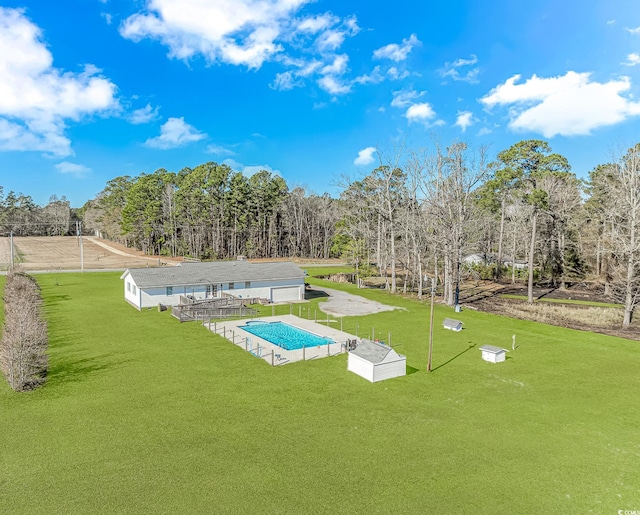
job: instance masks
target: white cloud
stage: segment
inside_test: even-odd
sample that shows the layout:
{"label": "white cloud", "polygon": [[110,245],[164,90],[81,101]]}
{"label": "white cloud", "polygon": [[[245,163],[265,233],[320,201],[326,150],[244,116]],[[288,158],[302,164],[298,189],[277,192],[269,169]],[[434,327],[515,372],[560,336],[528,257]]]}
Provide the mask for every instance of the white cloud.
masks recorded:
{"label": "white cloud", "polygon": [[223,155],[235,155],[235,152],[225,147],[219,145],[213,144],[209,144],[205,150],[206,153],[218,155],[222,156]]}
{"label": "white cloud", "polygon": [[468,111],[461,111],[463,112],[458,112],[456,120],[455,125],[461,128],[463,132],[475,122],[472,112]]}
{"label": "white cloud", "polygon": [[63,156],[72,154],[71,143],[64,133],[68,120],[77,121],[89,115],[116,110],[119,106],[115,97],[116,87],[112,82],[99,75],[99,69],[86,64],[82,73],[65,72],[53,66],[53,57],[43,41],[41,30],[24,16],[24,10],[0,7],[0,150],[41,151]]}
{"label": "white cloud", "polygon": [[626,28],[627,31],[632,34],[636,35],[640,35],[640,26],[636,28]]}
{"label": "white cloud", "polygon": [[615,25],[616,23],[616,19],[609,19],[611,20],[607,20],[606,24],[609,25]]}
{"label": "white cloud", "polygon": [[381,72],[379,66],[376,66],[371,73],[362,75],[357,77],[353,80],[355,83],[364,84],[375,84],[379,83],[383,81],[385,77]]}
{"label": "white cloud", "polygon": [[377,49],[373,52],[373,59],[389,59],[398,62],[406,60],[408,55],[416,45],[420,44],[420,42],[415,34],[411,34],[410,39],[402,39],[402,46],[395,43],[387,45]]}
{"label": "white cloud", "polygon": [[323,76],[318,81],[318,85],[323,89],[329,93],[335,95],[345,94],[351,92],[351,85],[345,82],[340,78],[332,76]]}
{"label": "white cloud", "polygon": [[409,76],[409,72],[406,70],[401,71],[397,68],[393,66],[387,70],[386,75],[388,77],[392,80],[401,80]]}
{"label": "white cloud", "polygon": [[[476,55],[473,53],[469,59],[464,59],[460,58],[452,62],[446,62],[444,66],[440,71],[441,76],[444,78],[450,78],[455,81],[461,81],[473,84],[477,83],[480,70],[479,68],[475,68],[467,69],[477,64],[478,60]],[[462,70],[465,69],[466,73]]]}
{"label": "white cloud", "polygon": [[244,65],[250,68],[259,68],[264,62],[283,50],[282,45],[276,41],[287,28],[297,10],[310,0],[221,0],[213,3],[200,0],[148,0],[146,11],[137,13],[126,19],[120,28],[120,32],[123,37],[137,41],[147,37],[159,40],[169,48],[169,56],[181,59],[188,59],[199,54],[211,62],[223,62],[236,65]]}
{"label": "white cloud", "polygon": [[405,114],[406,118],[411,122],[427,122],[431,120],[437,116],[435,112],[430,104],[425,102],[426,103],[419,103],[411,105],[407,110]]}
{"label": "white cloud", "polygon": [[412,89],[406,90],[393,91],[393,99],[390,106],[397,107],[405,107],[409,105],[414,103],[413,101],[423,96],[427,91],[423,91],[419,92]]}
{"label": "white cloud", "polygon": [[359,166],[363,166],[371,164],[374,160],[373,154],[376,152],[377,148],[369,146],[363,149],[358,152],[358,157],[354,160],[354,164]]}
{"label": "white cloud", "polygon": [[109,13],[103,12],[99,14],[101,15],[101,17],[106,20],[107,25],[111,25],[112,23],[112,15]]}
{"label": "white cloud", "polygon": [[83,177],[89,174],[92,171],[89,167],[79,164],[64,161],[54,165],[55,167],[60,173],[65,174],[73,175],[79,178]]}
{"label": "white cloud", "polygon": [[[168,48],[168,55],[172,58],[187,60],[200,56],[210,63],[222,63],[258,69],[267,61],[279,62],[285,69],[276,74],[270,85],[272,89],[286,91],[312,81],[333,95],[349,92],[353,81],[341,77],[346,71],[347,55],[338,52],[346,38],[356,35],[360,30],[355,16],[339,17],[329,12],[310,16],[300,14],[301,8],[315,0],[145,0],[143,9],[125,19],[120,28],[120,35],[137,42],[145,38],[157,40]],[[337,69],[342,63],[345,69]]]}
{"label": "white cloud", "polygon": [[627,56],[627,60],[625,62],[621,63],[626,66],[635,66],[639,64],[640,64],[640,54],[638,53],[632,53]]}
{"label": "white cloud", "polygon": [[136,109],[129,115],[128,119],[130,123],[135,124],[143,124],[148,123],[157,119],[158,115],[159,107],[154,108],[148,103],[144,108]]}
{"label": "white cloud", "polygon": [[204,139],[207,135],[198,131],[192,126],[184,122],[184,118],[169,118],[166,123],[161,126],[161,132],[160,136],[146,140],[145,145],[152,148],[165,149],[177,148],[188,144],[194,142]]}
{"label": "white cloud", "polygon": [[477,136],[482,136],[487,135],[492,133],[492,130],[486,127],[483,127],[478,131]]}
{"label": "white cloud", "polygon": [[325,30],[339,22],[339,18],[329,13],[323,13],[325,14],[305,18],[299,21],[297,27],[298,31],[314,34]]}
{"label": "white cloud", "polygon": [[233,159],[229,158],[222,162],[230,167],[235,171],[241,173],[247,177],[250,177],[256,173],[264,170],[274,175],[282,176],[282,174],[279,170],[275,169],[268,165],[245,165],[238,162]]}
{"label": "white cloud", "polygon": [[520,79],[520,75],[516,75],[496,87],[480,100],[487,107],[502,105],[509,106],[510,128],[516,130],[537,132],[548,138],[558,135],[568,136],[589,134],[594,129],[619,123],[630,117],[640,115],[640,102],[635,102],[621,95],[631,88],[630,78],[626,77],[604,83],[591,81],[589,73],[578,73],[571,71],[562,76],[547,78],[540,78],[535,75],[521,84],[516,84]]}

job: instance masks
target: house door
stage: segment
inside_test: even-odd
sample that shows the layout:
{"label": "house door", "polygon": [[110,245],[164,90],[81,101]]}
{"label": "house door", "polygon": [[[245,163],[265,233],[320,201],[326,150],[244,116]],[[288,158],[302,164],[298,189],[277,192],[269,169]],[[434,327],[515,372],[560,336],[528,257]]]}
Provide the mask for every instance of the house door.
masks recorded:
{"label": "house door", "polygon": [[216,298],[218,289],[216,284],[212,284],[214,285],[207,285],[206,288],[206,297],[209,298]]}

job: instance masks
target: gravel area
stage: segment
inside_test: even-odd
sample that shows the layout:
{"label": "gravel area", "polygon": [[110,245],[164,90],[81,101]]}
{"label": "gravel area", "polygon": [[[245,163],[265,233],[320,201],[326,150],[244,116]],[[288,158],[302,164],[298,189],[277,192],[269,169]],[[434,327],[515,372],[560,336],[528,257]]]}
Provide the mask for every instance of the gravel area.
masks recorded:
{"label": "gravel area", "polygon": [[399,308],[387,305],[356,295],[337,290],[322,287],[312,286],[308,292],[315,297],[320,297],[327,296],[325,302],[320,302],[319,307],[325,313],[336,316],[354,316],[374,314],[385,311],[391,311]]}

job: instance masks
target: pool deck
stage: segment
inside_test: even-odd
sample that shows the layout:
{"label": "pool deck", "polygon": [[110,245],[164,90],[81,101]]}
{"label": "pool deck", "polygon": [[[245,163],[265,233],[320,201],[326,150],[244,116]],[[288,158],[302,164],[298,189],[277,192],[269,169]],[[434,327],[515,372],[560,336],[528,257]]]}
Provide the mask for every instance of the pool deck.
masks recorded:
{"label": "pool deck", "polygon": [[[294,315],[275,316],[216,322],[212,322],[209,326],[210,330],[215,332],[254,355],[275,366],[298,361],[317,359],[332,356],[346,352],[345,345],[347,340],[359,339],[356,336],[339,330],[325,324],[304,319]],[[335,343],[320,346],[288,351],[248,332],[240,327],[251,321],[274,322],[283,322],[322,337],[331,338]]]}

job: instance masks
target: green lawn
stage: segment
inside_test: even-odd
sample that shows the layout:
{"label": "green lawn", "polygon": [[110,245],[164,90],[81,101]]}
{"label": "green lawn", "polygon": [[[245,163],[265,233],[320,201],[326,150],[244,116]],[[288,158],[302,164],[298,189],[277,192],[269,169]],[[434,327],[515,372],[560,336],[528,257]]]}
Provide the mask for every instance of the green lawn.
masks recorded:
{"label": "green lawn", "polygon": [[[408,355],[408,376],[374,384],[346,371],[346,355],[273,368],[194,323],[181,325],[166,312],[136,311],[124,301],[119,273],[40,274],[50,331],[50,375],[44,388],[24,395],[11,392],[4,381],[0,386],[0,509],[4,513],[479,513],[609,513],[640,508],[640,348],[638,342],[465,311],[456,315],[466,323],[461,334],[442,330],[440,321],[454,312],[438,305],[434,338],[434,372],[425,373],[429,306],[369,289],[362,295],[406,308],[401,311],[343,320],[344,330],[388,335],[400,353]],[[486,343],[510,347],[513,333],[520,347],[501,365],[482,362],[478,347]],[[356,292],[353,287],[310,279],[314,283]]]}

